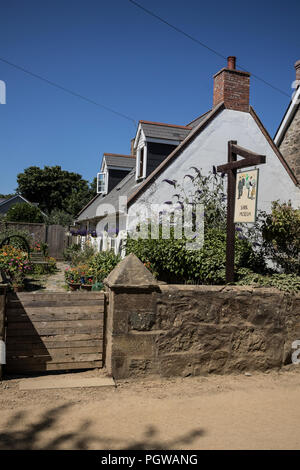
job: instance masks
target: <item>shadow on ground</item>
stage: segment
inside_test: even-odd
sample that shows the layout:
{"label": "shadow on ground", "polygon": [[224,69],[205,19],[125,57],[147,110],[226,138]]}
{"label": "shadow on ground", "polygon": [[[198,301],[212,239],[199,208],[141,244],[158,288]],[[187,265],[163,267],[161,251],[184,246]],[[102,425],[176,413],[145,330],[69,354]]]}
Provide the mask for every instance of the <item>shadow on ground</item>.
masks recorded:
{"label": "shadow on ground", "polygon": [[[83,421],[71,432],[62,432],[59,421],[65,411],[71,407],[71,404],[65,404],[45,412],[39,420],[34,423],[27,422],[31,413],[25,411],[21,411],[14,414],[8,421],[5,426],[5,432],[0,432],[0,450],[47,450],[66,449],[73,450],[100,449],[139,450],[168,450],[183,447],[190,444],[197,438],[204,435],[203,429],[196,429],[168,441],[164,439],[163,443],[159,435],[159,430],[153,426],[148,426],[142,434],[140,438],[134,441],[130,441],[115,437],[111,438],[92,434],[90,429],[93,421],[87,420]],[[52,431],[56,430],[56,437],[45,439],[44,432]],[[25,428],[20,431],[20,427]]]}
{"label": "shadow on ground", "polygon": [[46,275],[44,278],[36,276],[32,275],[34,276],[29,277],[28,275],[25,280],[25,291],[28,292],[32,292],[40,290],[45,290]]}

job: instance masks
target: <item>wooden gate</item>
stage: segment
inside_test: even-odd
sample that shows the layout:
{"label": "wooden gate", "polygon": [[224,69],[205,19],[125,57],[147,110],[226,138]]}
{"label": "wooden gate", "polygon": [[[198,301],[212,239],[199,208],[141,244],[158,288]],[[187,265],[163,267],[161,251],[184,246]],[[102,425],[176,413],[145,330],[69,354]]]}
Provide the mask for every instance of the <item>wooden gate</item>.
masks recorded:
{"label": "wooden gate", "polygon": [[98,368],[102,367],[104,307],[104,294],[100,292],[76,292],[68,293],[52,292],[50,293],[27,293],[9,294],[7,298],[6,316],[7,322],[6,338],[7,356],[6,372],[11,373],[27,373],[49,371]]}
{"label": "wooden gate", "polygon": [[57,259],[62,259],[64,250],[66,247],[66,241],[67,239],[66,230],[63,226],[57,225],[49,225],[47,228],[47,243],[49,247],[49,256],[53,257]]}

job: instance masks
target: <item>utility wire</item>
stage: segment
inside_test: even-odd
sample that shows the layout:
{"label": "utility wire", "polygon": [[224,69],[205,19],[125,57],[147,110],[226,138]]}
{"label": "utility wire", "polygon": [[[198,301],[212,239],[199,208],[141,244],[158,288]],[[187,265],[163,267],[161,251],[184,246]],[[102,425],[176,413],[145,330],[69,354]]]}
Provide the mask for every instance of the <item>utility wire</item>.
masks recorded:
{"label": "utility wire", "polygon": [[[201,46],[205,48],[216,55],[226,60],[228,59],[224,55],[192,36],[181,29],[175,26],[158,15],[138,3],[134,0],[127,0],[131,3],[149,15],[160,21],[179,33],[184,36]],[[290,98],[290,97],[287,93],[260,77],[252,73],[250,74],[258,80],[269,86],[275,90],[286,96]],[[239,68],[247,72],[247,69],[243,67],[239,64]]]}
{"label": "utility wire", "polygon": [[129,116],[119,112],[109,107],[99,103],[89,98],[75,92],[50,80],[28,70],[1,57],[0,56],[0,61],[9,65],[31,76],[40,80],[69,94],[95,105],[108,111],[118,116],[131,121],[136,128],[136,122],[133,118]]}

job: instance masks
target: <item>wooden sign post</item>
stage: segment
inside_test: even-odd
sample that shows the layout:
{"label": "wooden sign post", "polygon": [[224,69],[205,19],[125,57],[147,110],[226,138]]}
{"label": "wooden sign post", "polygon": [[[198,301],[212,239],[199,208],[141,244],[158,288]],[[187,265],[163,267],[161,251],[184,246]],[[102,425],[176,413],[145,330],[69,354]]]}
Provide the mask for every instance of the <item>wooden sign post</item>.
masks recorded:
{"label": "wooden sign post", "polygon": [[[258,154],[237,145],[237,141],[228,141],[228,163],[217,167],[217,172],[227,173],[228,177],[227,194],[227,229],[226,252],[226,283],[234,282],[234,267],[235,245],[235,227],[234,220],[235,198],[236,185],[237,169],[240,169],[256,165],[262,164],[266,162],[266,156]],[[244,158],[241,160],[237,160],[237,155],[238,155]]]}

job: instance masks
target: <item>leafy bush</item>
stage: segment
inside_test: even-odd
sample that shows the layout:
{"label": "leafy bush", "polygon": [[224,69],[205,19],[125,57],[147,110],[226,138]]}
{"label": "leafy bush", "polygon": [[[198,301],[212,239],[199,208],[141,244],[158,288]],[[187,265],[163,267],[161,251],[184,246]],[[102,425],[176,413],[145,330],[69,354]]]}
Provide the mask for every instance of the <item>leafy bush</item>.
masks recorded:
{"label": "leafy bush", "polygon": [[1,226],[0,237],[0,243],[6,238],[10,236],[11,237],[7,243],[12,246],[20,249],[27,250],[26,244],[24,243],[23,239],[25,239],[29,247],[30,247],[33,241],[33,239],[31,235],[28,231],[24,230],[17,230],[13,229],[5,228],[5,224]]}
{"label": "leafy bush", "polygon": [[86,242],[83,247],[82,249],[80,245],[72,244],[74,245],[72,245],[64,251],[64,257],[66,261],[69,261],[72,266],[76,266],[79,264],[86,264],[92,259],[95,254],[95,248],[88,242]]}
{"label": "leafy bush", "polygon": [[73,223],[74,217],[70,214],[64,211],[65,210],[54,209],[51,213],[47,218],[46,223],[49,225],[60,225],[66,227],[68,227]]}
{"label": "leafy bush", "polygon": [[261,228],[263,240],[263,247],[265,251],[265,255],[271,259],[274,263],[286,273],[294,273],[300,276],[300,209],[294,209],[290,202],[281,204],[277,201],[272,203],[272,210],[271,214],[265,214],[265,215]]}
{"label": "leafy bush", "polygon": [[278,289],[284,291],[291,293],[296,293],[300,292],[300,277],[293,274],[283,274],[274,273],[266,275],[255,273],[248,269],[243,268],[238,271],[239,281],[236,283],[239,285],[250,285],[254,287],[273,287]]}
{"label": "leafy bush", "polygon": [[115,255],[113,251],[105,251],[107,252],[102,251],[97,253],[88,263],[91,269],[91,272],[93,276],[95,281],[103,281],[121,260],[121,258],[119,255]]}
{"label": "leafy bush", "polygon": [[64,250],[63,255],[65,261],[71,261],[74,254],[78,254],[81,250],[81,246],[82,245],[73,243],[73,244],[68,247]]}
{"label": "leafy bush", "polygon": [[[216,173],[215,167],[213,167],[213,171],[209,172],[207,176],[203,175],[199,169],[191,166],[192,174],[185,174],[181,183],[176,180],[170,180],[166,179],[162,181],[172,186],[176,192],[172,197],[172,201],[164,201],[171,208],[183,208],[185,204],[190,205],[197,205],[202,204],[205,209],[204,215],[205,225],[211,228],[225,228],[226,224],[226,204],[227,198],[224,187],[224,174],[221,176]],[[191,183],[189,191],[186,191],[185,186],[186,177]]]}
{"label": "leafy bush", "polygon": [[10,245],[7,245],[0,249],[0,269],[4,271],[7,276],[9,276],[13,284],[21,286],[24,282],[25,275],[30,271],[32,267],[28,257],[27,253]]}
{"label": "leafy bush", "polygon": [[[205,231],[204,240],[204,246],[199,250],[187,250],[185,245],[187,240],[185,238],[179,239],[174,239],[172,229],[170,239],[166,239],[160,238],[156,240],[150,238],[145,240],[141,239],[136,240],[128,238],[126,244],[126,254],[133,252],[152,272],[157,277],[161,280],[171,283],[178,282],[176,283],[194,282],[206,284],[221,284],[225,282],[226,248],[226,233],[224,229],[209,228]],[[238,232],[236,235],[235,268],[246,267],[253,269],[264,269],[264,263],[262,259],[256,255],[250,244],[247,240],[239,238]]]}
{"label": "leafy bush", "polygon": [[17,222],[40,223],[44,223],[44,217],[41,212],[36,206],[25,203],[17,203],[10,207],[6,215],[6,221]]}
{"label": "leafy bush", "polygon": [[57,270],[56,259],[52,257],[45,257],[45,262],[46,260],[47,264],[33,264],[33,272],[38,275],[47,274],[54,274]]}

